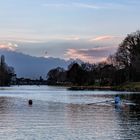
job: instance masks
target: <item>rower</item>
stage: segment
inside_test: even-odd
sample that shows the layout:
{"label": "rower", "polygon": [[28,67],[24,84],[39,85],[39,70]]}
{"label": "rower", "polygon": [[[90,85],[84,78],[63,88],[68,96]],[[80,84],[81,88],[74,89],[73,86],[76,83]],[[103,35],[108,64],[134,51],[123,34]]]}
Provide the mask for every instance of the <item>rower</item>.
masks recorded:
{"label": "rower", "polygon": [[117,94],[115,97],[115,104],[117,105],[121,103],[121,100],[119,96]]}

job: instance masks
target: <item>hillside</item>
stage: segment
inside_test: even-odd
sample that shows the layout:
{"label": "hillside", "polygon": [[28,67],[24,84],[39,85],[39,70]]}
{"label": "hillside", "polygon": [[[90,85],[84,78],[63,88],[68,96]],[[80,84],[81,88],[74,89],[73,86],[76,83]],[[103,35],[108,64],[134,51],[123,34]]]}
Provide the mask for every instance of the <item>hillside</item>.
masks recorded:
{"label": "hillside", "polygon": [[33,78],[34,79],[39,78],[41,75],[44,79],[45,78],[47,74],[50,69],[58,67],[62,67],[66,69],[68,65],[72,62],[72,60],[66,61],[62,59],[49,57],[50,58],[36,57],[32,56],[21,53],[20,53],[13,51],[5,50],[1,49],[0,51],[0,55],[4,55],[6,60],[6,63],[10,66],[14,67],[15,71],[17,75],[17,77]]}

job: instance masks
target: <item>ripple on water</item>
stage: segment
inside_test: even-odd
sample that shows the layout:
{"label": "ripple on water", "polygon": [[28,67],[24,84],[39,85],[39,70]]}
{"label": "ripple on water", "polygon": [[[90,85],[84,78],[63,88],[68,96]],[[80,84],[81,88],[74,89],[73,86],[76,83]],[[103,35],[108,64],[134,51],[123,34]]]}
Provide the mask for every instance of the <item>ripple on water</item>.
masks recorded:
{"label": "ripple on water", "polygon": [[131,111],[131,107],[121,108],[116,108],[112,105],[102,104],[92,104],[94,105],[78,104],[65,103],[42,101],[38,100],[34,100],[32,107],[28,105],[28,100],[22,98],[12,97],[0,97],[0,139],[5,140],[12,140],[16,139],[25,140],[67,140],[108,140],[131,139],[139,139],[140,129],[140,111],[133,108]]}

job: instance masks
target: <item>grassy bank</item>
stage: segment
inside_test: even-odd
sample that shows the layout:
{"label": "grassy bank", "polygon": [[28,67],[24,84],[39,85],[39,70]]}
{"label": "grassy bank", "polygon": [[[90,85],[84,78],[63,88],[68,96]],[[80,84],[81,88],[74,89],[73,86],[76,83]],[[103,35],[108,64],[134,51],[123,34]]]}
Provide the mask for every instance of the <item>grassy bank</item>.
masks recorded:
{"label": "grassy bank", "polygon": [[129,83],[125,83],[121,85],[112,87],[113,90],[124,91],[129,91],[140,92],[140,82],[127,82]]}
{"label": "grassy bank", "polygon": [[72,90],[111,90],[113,88],[109,86],[72,86],[67,89]]}
{"label": "grassy bank", "polygon": [[67,89],[71,90],[109,90],[124,91],[129,91],[140,92],[140,82],[127,82],[129,83],[125,83],[121,85],[117,86],[72,86]]}

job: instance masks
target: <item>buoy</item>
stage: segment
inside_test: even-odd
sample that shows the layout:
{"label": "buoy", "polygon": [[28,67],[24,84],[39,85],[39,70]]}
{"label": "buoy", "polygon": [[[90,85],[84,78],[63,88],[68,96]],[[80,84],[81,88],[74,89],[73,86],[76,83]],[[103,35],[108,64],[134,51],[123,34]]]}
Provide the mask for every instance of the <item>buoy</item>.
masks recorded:
{"label": "buoy", "polygon": [[28,102],[29,105],[32,105],[33,103],[34,102],[30,99]]}

